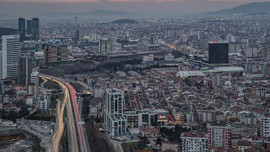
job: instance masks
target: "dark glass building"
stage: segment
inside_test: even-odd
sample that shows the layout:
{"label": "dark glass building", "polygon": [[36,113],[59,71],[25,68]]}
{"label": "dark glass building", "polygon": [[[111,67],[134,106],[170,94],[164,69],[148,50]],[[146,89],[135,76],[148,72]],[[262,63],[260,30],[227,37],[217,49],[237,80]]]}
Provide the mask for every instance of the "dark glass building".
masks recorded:
{"label": "dark glass building", "polygon": [[210,43],[209,44],[209,64],[217,64],[228,63],[229,50],[229,46],[228,43],[222,43],[212,42]]}
{"label": "dark glass building", "polygon": [[32,37],[34,40],[38,40],[39,38],[39,18],[33,18],[32,21]]}
{"label": "dark glass building", "polygon": [[23,55],[22,55],[18,57],[18,71],[17,80],[18,84],[25,85],[30,83],[31,75],[33,67],[33,54],[25,55],[27,54]]}
{"label": "dark glass building", "polygon": [[28,35],[32,35],[32,20],[27,20],[27,33]]}
{"label": "dark glass building", "polygon": [[21,42],[25,40],[25,19],[23,18],[19,18],[18,21],[18,33],[20,36],[20,40]]}

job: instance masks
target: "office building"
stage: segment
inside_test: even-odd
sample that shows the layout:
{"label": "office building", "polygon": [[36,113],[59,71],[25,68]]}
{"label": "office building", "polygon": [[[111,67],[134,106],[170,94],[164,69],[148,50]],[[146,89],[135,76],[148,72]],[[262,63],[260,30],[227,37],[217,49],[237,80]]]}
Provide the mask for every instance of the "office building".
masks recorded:
{"label": "office building", "polygon": [[202,132],[184,132],[186,133],[181,133],[180,138],[180,151],[183,152],[208,152],[207,138],[207,134]]}
{"label": "office building", "polygon": [[157,115],[158,114],[151,110],[144,110],[140,111],[125,111],[124,113],[127,120],[127,128],[132,128],[149,127],[153,126],[158,123]]}
{"label": "office building", "polygon": [[44,63],[51,63],[67,61],[68,59],[68,50],[67,46],[54,46],[48,45],[44,47]]}
{"label": "office building", "polygon": [[20,49],[19,35],[4,35],[6,36],[2,36],[2,45],[1,60],[1,79],[12,78],[16,78],[17,74],[18,58],[18,56]]}
{"label": "office building", "polygon": [[208,141],[208,145],[209,149],[215,150],[213,149],[217,148],[222,148],[226,150],[229,150],[231,147],[231,127],[228,125],[222,122],[213,123],[215,122],[211,123],[210,122],[207,126]]}
{"label": "office building", "polygon": [[33,18],[32,21],[32,26],[31,24],[32,30],[32,37],[34,40],[38,40],[39,38],[39,18]]}
{"label": "office building", "polygon": [[103,38],[99,40],[99,53],[105,55],[103,54],[107,54],[111,53],[110,44],[108,38]]}
{"label": "office building", "polygon": [[19,56],[18,61],[18,73],[17,80],[18,84],[25,85],[30,83],[32,70],[33,68],[33,55],[31,54],[26,54]]}
{"label": "office building", "polygon": [[229,52],[228,43],[222,43],[213,42],[209,43],[209,64],[222,64],[230,62],[228,60]]}
{"label": "office building", "polygon": [[32,35],[32,20],[27,20],[27,35]]}
{"label": "office building", "polygon": [[270,137],[270,114],[267,114],[263,115],[262,119],[261,128],[261,135],[264,137]]}
{"label": "office building", "polygon": [[19,18],[18,21],[18,33],[20,36],[20,42],[24,41],[25,39],[25,19],[23,18]]}
{"label": "office building", "polygon": [[123,114],[124,110],[123,111],[124,103],[124,94],[123,90],[115,89],[107,89],[106,92],[105,115],[104,122],[106,127],[111,134],[112,136],[116,137],[126,133],[127,130],[126,119]]}

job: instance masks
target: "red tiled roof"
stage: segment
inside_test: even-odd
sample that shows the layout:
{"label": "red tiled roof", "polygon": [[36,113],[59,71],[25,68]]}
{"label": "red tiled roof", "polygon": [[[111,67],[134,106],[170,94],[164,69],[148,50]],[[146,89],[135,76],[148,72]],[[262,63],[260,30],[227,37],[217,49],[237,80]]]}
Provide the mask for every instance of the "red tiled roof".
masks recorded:
{"label": "red tiled roof", "polygon": [[247,141],[243,141],[245,140],[242,141],[238,141],[237,144],[239,146],[251,146],[251,142]]}

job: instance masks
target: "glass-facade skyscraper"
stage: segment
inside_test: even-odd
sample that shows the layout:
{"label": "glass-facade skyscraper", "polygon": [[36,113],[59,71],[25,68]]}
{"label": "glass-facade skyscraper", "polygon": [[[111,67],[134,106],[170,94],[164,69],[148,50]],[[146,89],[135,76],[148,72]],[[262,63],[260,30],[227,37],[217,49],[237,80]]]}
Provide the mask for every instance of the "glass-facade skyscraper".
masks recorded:
{"label": "glass-facade skyscraper", "polygon": [[222,43],[213,42],[209,43],[209,64],[222,64],[230,62],[228,61],[229,47],[228,43]]}
{"label": "glass-facade skyscraper", "polygon": [[33,18],[32,21],[32,27],[31,25],[32,29],[32,37],[34,40],[38,40],[39,38],[39,18]]}
{"label": "glass-facade skyscraper", "polygon": [[20,36],[20,42],[24,41],[25,39],[25,19],[23,18],[19,18],[18,21],[18,33]]}

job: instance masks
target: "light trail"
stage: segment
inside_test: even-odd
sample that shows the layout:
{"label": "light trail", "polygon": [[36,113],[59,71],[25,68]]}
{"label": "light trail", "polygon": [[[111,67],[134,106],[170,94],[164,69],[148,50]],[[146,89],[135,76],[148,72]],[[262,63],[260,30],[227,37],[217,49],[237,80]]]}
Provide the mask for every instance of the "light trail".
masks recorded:
{"label": "light trail", "polygon": [[[53,144],[51,150],[54,152],[58,152],[59,150],[59,144],[63,135],[64,127],[63,117],[65,106],[67,106],[68,119],[69,127],[68,126],[71,137],[72,147],[72,152],[77,152],[79,151],[77,139],[75,123],[74,123],[72,110],[70,102],[70,96],[69,91],[65,84],[65,83],[62,82],[54,78],[47,76],[41,76],[40,74],[40,77],[45,79],[53,81],[59,84],[62,88],[65,96],[63,102],[58,118],[58,128],[54,136],[53,140]],[[69,104],[66,104],[67,103]]]}
{"label": "light trail", "polygon": [[[82,152],[89,152],[90,150],[88,147],[88,143],[86,142],[86,138],[84,129],[81,124],[77,124],[82,121],[81,118],[78,108],[78,106],[76,98],[76,92],[74,88],[67,82],[65,82],[61,79],[50,76],[40,76],[42,79],[42,77],[48,79],[57,83],[65,90],[65,94],[64,105],[62,105],[62,109],[61,110],[65,108],[66,104],[67,111],[68,117],[68,123],[69,131],[71,135],[72,148],[72,152],[76,152],[80,150]],[[53,148],[54,152],[58,152],[59,147],[59,143],[62,137],[62,133],[58,131],[53,144]],[[79,138],[80,147],[79,149],[77,137],[78,138]],[[63,121],[63,116],[64,110],[61,116],[62,118],[61,120]],[[77,128],[77,133],[76,130],[76,126]],[[63,129],[59,127],[61,130]]]}

